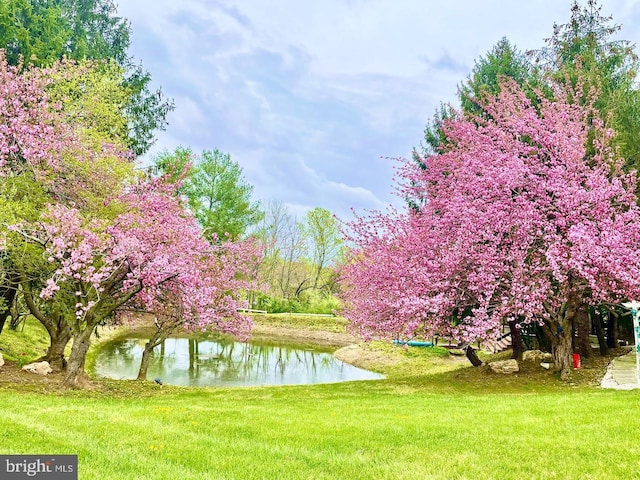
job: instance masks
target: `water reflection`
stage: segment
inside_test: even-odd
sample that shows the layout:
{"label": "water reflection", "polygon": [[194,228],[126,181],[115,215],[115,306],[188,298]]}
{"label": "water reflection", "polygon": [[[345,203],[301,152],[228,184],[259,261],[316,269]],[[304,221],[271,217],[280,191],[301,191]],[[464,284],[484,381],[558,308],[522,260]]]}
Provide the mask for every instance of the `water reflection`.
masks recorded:
{"label": "water reflection", "polygon": [[[221,340],[203,340],[184,338],[170,338],[154,349],[147,375],[149,379],[159,377],[167,384],[190,386],[207,386],[216,385],[237,386],[323,383],[357,380],[380,379],[381,375],[341,362],[328,353],[255,343],[243,343]],[[128,338],[106,344],[98,354],[95,366],[97,375],[118,379],[136,379],[146,339]]]}

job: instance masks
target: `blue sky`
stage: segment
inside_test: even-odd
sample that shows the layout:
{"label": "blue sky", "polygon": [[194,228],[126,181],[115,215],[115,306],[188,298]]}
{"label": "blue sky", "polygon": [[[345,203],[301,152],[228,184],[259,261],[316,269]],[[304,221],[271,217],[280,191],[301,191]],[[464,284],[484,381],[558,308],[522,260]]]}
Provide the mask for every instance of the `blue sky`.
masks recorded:
{"label": "blue sky", "polygon": [[[456,86],[468,75],[476,60],[505,36],[522,51],[540,47],[552,31],[553,23],[565,23],[570,17],[571,0],[533,0],[526,2],[507,0],[269,0],[119,0],[117,11],[133,25],[131,53],[152,75],[154,83],[176,102],[166,132],[161,132],[151,154],[182,145],[197,151],[217,148],[227,153],[243,167],[245,177],[254,187],[255,200],[283,202],[298,217],[318,205],[347,220],[352,208],[359,212],[401,203],[393,194],[394,162],[386,157],[407,157],[420,143],[425,125],[440,101],[455,101]],[[621,37],[640,44],[640,2],[633,0],[604,0],[603,14],[613,14],[615,22],[623,26]]]}

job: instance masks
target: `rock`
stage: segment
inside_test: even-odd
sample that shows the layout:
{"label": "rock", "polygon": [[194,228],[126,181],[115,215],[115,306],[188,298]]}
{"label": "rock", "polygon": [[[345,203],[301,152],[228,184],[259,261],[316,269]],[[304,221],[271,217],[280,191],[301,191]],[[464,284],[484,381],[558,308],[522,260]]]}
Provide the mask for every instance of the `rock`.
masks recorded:
{"label": "rock", "polygon": [[528,362],[536,363],[547,362],[552,362],[553,358],[551,353],[543,352],[539,350],[529,350],[524,352],[523,353],[523,361]]}
{"label": "rock", "polygon": [[552,367],[553,363],[543,362],[539,364],[541,365],[540,366],[545,369],[548,370]]}
{"label": "rock", "polygon": [[497,361],[489,363],[491,370],[497,373],[505,374],[509,374],[514,373],[519,371],[518,361],[511,359],[509,360],[501,361]]}
{"label": "rock", "polygon": [[5,363],[1,352],[0,353],[0,367],[2,367]]}
{"label": "rock", "polygon": [[46,375],[52,372],[50,365],[47,361],[40,362],[29,364],[22,367],[22,370],[41,375]]}
{"label": "rock", "polygon": [[522,359],[523,362],[533,362],[538,363],[542,361],[543,356],[543,352],[539,350],[528,350],[523,352]]}
{"label": "rock", "polygon": [[522,361],[527,362],[539,363],[543,361],[544,356],[544,352],[540,350],[528,350],[523,352]]}

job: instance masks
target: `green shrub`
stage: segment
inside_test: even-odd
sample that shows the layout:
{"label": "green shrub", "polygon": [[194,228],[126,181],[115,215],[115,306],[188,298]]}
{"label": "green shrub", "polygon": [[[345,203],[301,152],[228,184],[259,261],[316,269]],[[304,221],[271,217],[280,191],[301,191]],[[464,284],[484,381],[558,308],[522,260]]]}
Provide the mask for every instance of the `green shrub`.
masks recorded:
{"label": "green shrub", "polygon": [[331,314],[340,309],[341,304],[338,298],[334,296],[315,291],[311,291],[302,293],[301,298],[288,299],[276,296],[271,296],[264,294],[257,294],[253,301],[252,308],[259,310],[265,310],[269,313],[303,313],[326,314]]}

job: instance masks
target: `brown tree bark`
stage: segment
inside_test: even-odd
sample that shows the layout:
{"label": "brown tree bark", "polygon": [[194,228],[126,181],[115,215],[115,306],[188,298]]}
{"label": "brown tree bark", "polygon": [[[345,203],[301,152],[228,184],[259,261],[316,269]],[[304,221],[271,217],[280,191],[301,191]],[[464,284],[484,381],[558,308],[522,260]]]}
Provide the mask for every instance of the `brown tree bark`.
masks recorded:
{"label": "brown tree bark", "polygon": [[0,334],[1,334],[7,319],[11,313],[11,307],[14,303],[17,292],[19,281],[20,280],[18,275],[10,272],[6,279],[6,283],[0,286],[0,299],[2,307],[0,313]]}
{"label": "brown tree bark", "polygon": [[140,368],[137,376],[136,380],[146,380],[147,373],[153,351],[154,348],[164,342],[168,336],[170,332],[165,332],[159,329],[154,335],[145,345],[142,356]]}
{"label": "brown tree bark", "polygon": [[479,358],[476,353],[476,350],[470,345],[469,345],[462,349],[464,351],[467,358],[471,363],[474,367],[478,367],[482,365],[482,362]]}
{"label": "brown tree bark", "polygon": [[38,360],[41,361],[46,361],[49,363],[53,370],[65,370],[67,366],[67,362],[65,356],[65,350],[72,336],[70,329],[62,319],[63,325],[59,325],[60,328],[48,330],[50,337],[50,344],[46,354]]}
{"label": "brown tree bark", "polygon": [[23,281],[23,295],[28,308],[32,315],[44,326],[48,333],[50,338],[50,344],[46,354],[38,360],[41,361],[48,361],[53,370],[62,370],[66,369],[67,363],[64,354],[67,345],[72,337],[72,332],[68,323],[60,312],[55,312],[49,315],[45,315],[40,309],[34,299],[30,287],[26,281]]}
{"label": "brown tree bark", "polygon": [[136,380],[140,381],[142,380],[146,380],[147,372],[154,346],[149,340],[145,345],[143,352],[140,366],[138,374]]}
{"label": "brown tree bark", "polygon": [[580,302],[575,296],[570,296],[564,304],[549,319],[545,320],[544,329],[551,343],[551,353],[553,356],[553,368],[556,373],[560,373],[560,380],[568,380],[571,375],[573,368],[572,329],[574,319]]}
{"label": "brown tree bark", "polygon": [[188,348],[189,362],[189,366],[188,368],[190,373],[194,372],[195,360],[195,339],[188,339]]}
{"label": "brown tree bark", "polygon": [[89,379],[84,370],[86,355],[90,346],[90,342],[93,331],[93,327],[87,327],[75,334],[73,338],[73,344],[68,362],[65,376],[63,382],[63,386],[71,388],[81,388],[85,386]]}
{"label": "brown tree bark", "polygon": [[560,374],[561,380],[568,380],[573,368],[572,331],[572,327],[575,315],[579,305],[578,299],[574,297],[570,297],[555,314],[553,317],[545,321],[545,329],[548,331],[551,342],[551,351],[554,361],[554,371]]}
{"label": "brown tree bark", "polygon": [[605,337],[604,330],[602,324],[602,317],[599,312],[595,311],[593,318],[593,323],[594,327],[598,340],[599,348],[601,356],[607,356],[609,352],[608,351],[608,346]]}
{"label": "brown tree bark", "polygon": [[[140,368],[136,380],[146,380],[148,368],[153,350],[155,347],[162,344],[164,351],[164,342],[178,327],[182,318],[182,312],[180,307],[176,307],[176,317],[165,315],[159,316],[154,319],[156,329],[153,335],[145,345],[142,356]],[[190,353],[191,354],[192,339],[189,340]],[[192,360],[190,355],[190,370]]]}
{"label": "brown tree bark", "polygon": [[589,358],[592,354],[592,349],[589,336],[591,330],[590,326],[589,309],[588,305],[582,303],[577,307],[574,319],[574,325],[577,335],[575,339],[575,351],[580,354],[582,358]]}
{"label": "brown tree bark", "polygon": [[522,339],[520,328],[517,327],[517,321],[509,321],[508,324],[510,331],[512,343],[512,359],[522,360],[523,352],[527,349]]}
{"label": "brown tree bark", "polygon": [[570,376],[573,366],[572,351],[571,338],[570,334],[571,330],[569,329],[560,333],[556,338],[556,340],[552,346],[552,352],[554,360],[554,370],[560,373],[561,380],[567,380]]}

